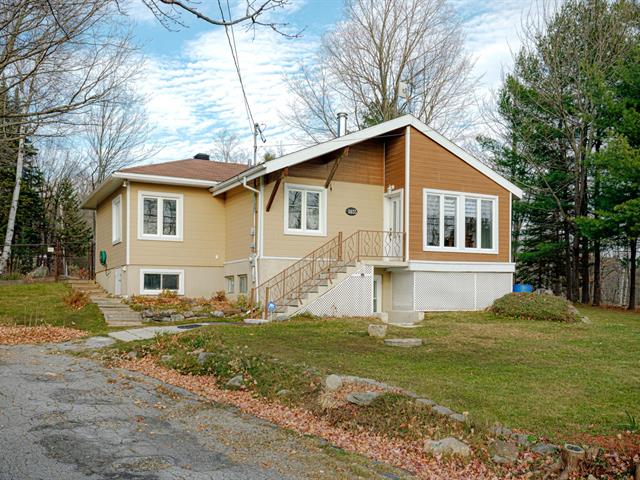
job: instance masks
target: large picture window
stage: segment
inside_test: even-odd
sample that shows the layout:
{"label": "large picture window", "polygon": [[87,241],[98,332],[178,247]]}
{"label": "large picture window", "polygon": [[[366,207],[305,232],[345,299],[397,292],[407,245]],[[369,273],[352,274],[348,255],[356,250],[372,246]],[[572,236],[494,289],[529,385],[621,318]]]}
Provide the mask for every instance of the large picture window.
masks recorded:
{"label": "large picture window", "polygon": [[183,286],[184,272],[181,270],[164,270],[144,269],[140,271],[141,279],[141,285],[140,290],[142,294],[155,295],[160,293],[165,290],[176,292],[178,294],[184,294],[184,284]]}
{"label": "large picture window", "polygon": [[497,253],[497,197],[493,196],[424,189],[424,250],[465,251],[472,251],[490,253]]}
{"label": "large picture window", "polygon": [[167,194],[147,192],[140,192],[138,214],[139,218],[138,225],[139,239],[145,239],[168,240],[182,240],[182,195]]}
{"label": "large picture window", "polygon": [[326,189],[310,186],[288,184],[285,188],[285,233],[293,234],[316,235],[325,235],[326,231]]}

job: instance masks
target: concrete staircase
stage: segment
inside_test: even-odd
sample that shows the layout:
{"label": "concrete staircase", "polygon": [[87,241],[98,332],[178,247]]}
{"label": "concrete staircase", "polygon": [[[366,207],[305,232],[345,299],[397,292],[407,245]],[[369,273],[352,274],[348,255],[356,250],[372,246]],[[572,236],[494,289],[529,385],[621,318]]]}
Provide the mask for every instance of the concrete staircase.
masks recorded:
{"label": "concrete staircase", "polygon": [[75,290],[81,291],[87,294],[92,302],[96,304],[103,315],[108,326],[137,326],[142,325],[140,314],[131,309],[127,304],[121,302],[121,298],[111,296],[106,293],[98,283],[93,280],[70,279],[66,282]]}

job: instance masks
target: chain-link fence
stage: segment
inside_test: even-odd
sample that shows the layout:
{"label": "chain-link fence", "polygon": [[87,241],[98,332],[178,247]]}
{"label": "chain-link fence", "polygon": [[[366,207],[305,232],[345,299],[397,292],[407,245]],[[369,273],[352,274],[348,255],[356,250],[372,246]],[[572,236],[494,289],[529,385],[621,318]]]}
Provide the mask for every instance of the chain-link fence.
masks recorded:
{"label": "chain-link fence", "polygon": [[35,278],[58,277],[68,277],[90,279],[95,278],[95,264],[94,259],[95,247],[93,242],[57,242],[53,244],[11,244],[9,260],[3,276],[8,277],[16,277],[29,276]]}

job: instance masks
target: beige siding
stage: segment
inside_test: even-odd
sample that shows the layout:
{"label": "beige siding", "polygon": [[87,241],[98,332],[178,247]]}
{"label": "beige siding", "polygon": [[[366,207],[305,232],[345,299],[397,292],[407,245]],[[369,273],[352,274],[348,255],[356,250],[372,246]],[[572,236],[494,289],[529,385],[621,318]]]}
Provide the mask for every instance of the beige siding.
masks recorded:
{"label": "beige siding", "polygon": [[127,268],[126,276],[127,276],[126,292],[123,285],[123,294],[134,295],[140,294],[140,269],[175,270],[184,270],[184,297],[203,297],[208,298],[212,297],[215,293],[224,289],[224,269],[220,266],[209,266],[205,267],[156,264],[146,264],[144,265],[132,265]]}
{"label": "beige siding", "polygon": [[[383,185],[375,185],[334,181],[327,193],[327,236],[299,235],[289,235],[284,233],[284,188],[286,184],[324,185],[324,180],[308,178],[287,177],[281,184],[269,212],[264,212],[264,256],[270,256],[299,258],[305,255],[337,235],[341,230],[345,236],[360,230],[382,230],[383,222]],[[273,181],[265,187],[265,206],[275,184]],[[347,207],[355,207],[358,211],[357,215],[351,217],[345,213]]]}
{"label": "beige siding", "polygon": [[[130,260],[131,265],[150,265],[159,264],[178,267],[183,266],[217,266],[222,267],[225,259],[225,212],[224,201],[218,198],[214,198],[207,189],[199,188],[139,183],[130,183],[132,201],[131,208],[131,225],[132,233],[131,237]],[[183,194],[183,241],[159,240],[144,240],[138,238],[138,203],[140,191],[179,194]]]}
{"label": "beige siding", "polygon": [[253,238],[251,234],[253,226],[253,193],[245,188],[241,186],[233,189],[225,193],[226,223],[226,251],[225,258],[226,262],[235,260],[248,259],[251,253],[251,245],[253,242]]}
{"label": "beige siding", "polygon": [[[127,201],[126,188],[119,188],[99,205],[96,211],[96,231],[95,235],[96,247],[96,275],[106,280],[106,274],[110,270],[125,264],[127,234],[126,225],[126,213]],[[119,195],[122,195],[122,231],[121,233],[122,241],[113,246],[112,240],[112,200]],[[107,252],[107,263],[106,267],[100,264],[99,257],[99,252],[103,250]]]}
{"label": "beige siding", "polygon": [[[411,153],[410,164],[410,247],[410,260],[456,261],[467,262],[509,262],[509,244],[510,228],[509,205],[510,197],[508,191],[426,136],[412,128],[410,142]],[[498,254],[452,252],[424,252],[423,247],[423,188],[427,188],[492,195],[498,196]]]}

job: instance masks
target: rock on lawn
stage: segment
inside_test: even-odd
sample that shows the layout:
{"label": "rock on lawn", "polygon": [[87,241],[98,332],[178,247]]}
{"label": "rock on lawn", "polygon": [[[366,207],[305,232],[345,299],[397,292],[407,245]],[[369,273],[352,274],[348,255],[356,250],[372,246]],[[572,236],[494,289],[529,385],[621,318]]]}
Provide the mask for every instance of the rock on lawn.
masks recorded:
{"label": "rock on lawn", "polygon": [[467,444],[453,437],[449,437],[439,440],[426,440],[424,448],[426,452],[435,455],[452,455],[456,456],[467,457],[471,455],[471,449]]}

